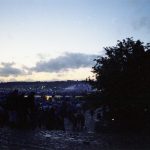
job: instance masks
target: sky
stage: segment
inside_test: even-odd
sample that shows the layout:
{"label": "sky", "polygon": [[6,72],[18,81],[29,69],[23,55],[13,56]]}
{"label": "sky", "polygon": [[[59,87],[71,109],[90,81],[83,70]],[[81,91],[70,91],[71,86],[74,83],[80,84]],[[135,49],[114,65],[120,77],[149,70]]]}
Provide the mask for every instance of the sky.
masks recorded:
{"label": "sky", "polygon": [[92,75],[91,70],[95,63],[93,60],[98,56],[104,55],[104,47],[111,46],[116,46],[117,40],[121,40],[129,37],[133,37],[135,41],[139,39],[145,43],[150,42],[150,0],[0,0],[0,82],[17,81],[42,81],[65,80],[83,80]]}

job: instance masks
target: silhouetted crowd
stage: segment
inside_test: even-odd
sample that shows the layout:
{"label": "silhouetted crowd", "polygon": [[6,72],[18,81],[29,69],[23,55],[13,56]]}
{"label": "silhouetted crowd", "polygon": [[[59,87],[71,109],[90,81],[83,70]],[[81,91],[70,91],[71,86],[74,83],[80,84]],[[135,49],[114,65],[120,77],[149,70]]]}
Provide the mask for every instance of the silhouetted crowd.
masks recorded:
{"label": "silhouetted crowd", "polygon": [[75,131],[81,131],[84,129],[85,125],[85,120],[83,104],[81,102],[77,101],[74,99],[70,101],[66,101],[65,97],[58,101],[56,100],[54,94],[52,97],[49,101],[44,98],[46,97],[41,97],[42,101],[36,101],[35,98],[35,93],[33,92],[29,93],[27,96],[23,93],[19,93],[18,90],[14,90],[14,91],[7,95],[6,101],[0,103],[0,127],[8,126],[12,128],[30,129],[41,128],[47,129],[50,130],[65,130],[64,120],[67,119],[70,123],[72,126],[72,130]]}

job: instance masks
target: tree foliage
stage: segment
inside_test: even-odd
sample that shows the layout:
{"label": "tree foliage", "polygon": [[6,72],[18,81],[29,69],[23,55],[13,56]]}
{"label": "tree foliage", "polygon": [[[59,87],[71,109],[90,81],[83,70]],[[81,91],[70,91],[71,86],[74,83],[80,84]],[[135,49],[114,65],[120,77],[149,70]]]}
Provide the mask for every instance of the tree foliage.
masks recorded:
{"label": "tree foliage", "polygon": [[150,100],[150,43],[145,44],[139,40],[135,41],[131,38],[128,38],[121,41],[118,41],[116,46],[110,47],[104,47],[105,53],[106,51],[105,56],[102,56],[95,59],[96,63],[94,67],[93,68],[93,73],[94,73],[96,77],[96,81],[94,85],[103,95],[109,99],[118,101],[125,100],[140,100],[138,99]]}

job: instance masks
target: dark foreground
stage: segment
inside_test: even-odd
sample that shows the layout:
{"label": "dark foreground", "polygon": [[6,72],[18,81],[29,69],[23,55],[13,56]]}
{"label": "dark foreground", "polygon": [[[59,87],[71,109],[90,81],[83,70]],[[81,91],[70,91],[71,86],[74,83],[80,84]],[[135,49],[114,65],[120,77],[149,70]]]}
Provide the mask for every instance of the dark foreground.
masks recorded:
{"label": "dark foreground", "polygon": [[0,128],[0,150],[125,150],[123,149],[131,150],[135,150],[139,149],[141,150],[150,149],[150,136],[148,135],[135,133],[130,134],[124,133],[125,134],[105,133],[101,133],[97,134],[92,132],[72,132],[56,131],[38,130],[40,129],[32,130],[21,130],[4,128]]}

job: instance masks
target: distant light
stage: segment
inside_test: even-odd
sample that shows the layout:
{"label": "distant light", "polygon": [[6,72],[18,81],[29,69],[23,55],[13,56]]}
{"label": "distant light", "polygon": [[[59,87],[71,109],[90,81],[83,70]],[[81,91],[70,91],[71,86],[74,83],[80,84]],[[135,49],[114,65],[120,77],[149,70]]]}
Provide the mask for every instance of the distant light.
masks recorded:
{"label": "distant light", "polygon": [[51,96],[46,95],[45,98],[48,102],[51,98]]}
{"label": "distant light", "polygon": [[116,119],[112,118],[112,122],[113,121]]}

